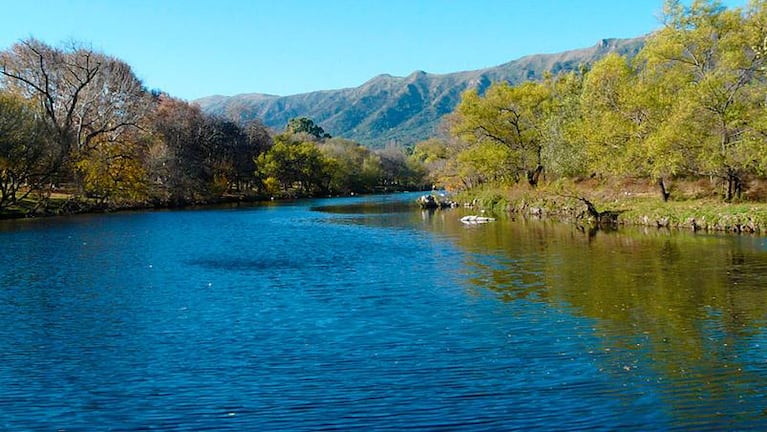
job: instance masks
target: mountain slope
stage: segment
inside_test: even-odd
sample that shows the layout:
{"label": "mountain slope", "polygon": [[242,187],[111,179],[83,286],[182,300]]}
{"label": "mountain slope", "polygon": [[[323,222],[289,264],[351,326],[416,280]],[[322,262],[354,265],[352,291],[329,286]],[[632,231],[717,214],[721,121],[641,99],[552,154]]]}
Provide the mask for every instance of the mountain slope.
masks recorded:
{"label": "mountain slope", "polygon": [[351,139],[372,147],[381,147],[392,141],[405,145],[414,143],[433,135],[441,117],[453,111],[464,90],[477,87],[481,92],[493,82],[507,81],[513,84],[528,80],[541,79],[546,72],[556,73],[576,69],[581,65],[590,64],[612,51],[632,58],[642,47],[645,38],[629,39],[604,39],[593,47],[554,54],[542,54],[529,56],[490,68],[445,74],[433,74],[417,71],[405,77],[379,75],[358,87],[314,92],[287,96],[277,96],[253,93],[233,96],[212,96],[195,100],[206,112],[243,120],[258,118],[271,128],[283,129],[290,118],[302,116],[311,118],[331,135]]}

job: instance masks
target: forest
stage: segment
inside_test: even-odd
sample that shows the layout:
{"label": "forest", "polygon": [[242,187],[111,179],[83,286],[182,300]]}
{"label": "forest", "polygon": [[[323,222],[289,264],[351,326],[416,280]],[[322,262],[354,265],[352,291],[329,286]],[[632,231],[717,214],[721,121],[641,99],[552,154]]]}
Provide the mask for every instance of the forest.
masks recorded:
{"label": "forest", "polygon": [[632,59],[613,54],[572,71],[514,85],[504,82],[494,83],[482,94],[470,89],[432,138],[407,149],[391,145],[376,152],[357,142],[332,137],[309,118],[294,118],[282,131],[270,131],[258,121],[207,115],[197,106],[158,91],[146,89],[126,62],[77,44],[57,48],[30,37],[0,53],[0,210],[32,214],[49,212],[54,204],[64,211],[98,208],[184,205],[234,199],[288,198],[429,188],[434,185],[454,190],[471,190],[485,185],[537,187],[543,183],[567,179],[637,179],[652,183],[662,201],[675,199],[670,185],[679,180],[706,181],[723,202],[748,199],[749,184],[764,179],[767,162],[767,1],[754,0],[745,8],[727,8],[712,0],[695,0],[689,5],[672,0],[664,2],[661,28],[647,37],[644,48]]}
{"label": "forest", "polygon": [[32,38],[18,42],[0,55],[0,211],[15,216],[145,207],[161,207],[229,201],[378,192],[424,188],[425,170],[404,149],[394,146],[372,151],[358,143],[332,137],[309,118],[293,118],[282,132],[269,130],[256,120],[247,122],[206,114],[199,107],[156,90],[148,91],[125,62],[78,44],[58,48]]}

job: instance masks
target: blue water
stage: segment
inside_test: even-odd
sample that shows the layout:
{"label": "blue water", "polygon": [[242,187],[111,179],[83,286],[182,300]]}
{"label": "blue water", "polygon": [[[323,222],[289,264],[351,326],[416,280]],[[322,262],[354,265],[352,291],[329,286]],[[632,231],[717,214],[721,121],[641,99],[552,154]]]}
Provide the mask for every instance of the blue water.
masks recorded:
{"label": "blue water", "polygon": [[[767,427],[767,368],[764,291],[767,274],[764,241],[754,238],[601,233],[591,238],[571,226],[503,220],[484,226],[461,226],[461,210],[430,213],[396,204],[414,200],[411,194],[216,209],[116,214],[2,223],[0,236],[0,430],[360,430],[659,429],[747,429]],[[748,268],[735,279],[726,279],[734,255]],[[696,267],[694,260],[714,256],[716,262]],[[658,264],[655,247],[671,254]],[[589,277],[599,262],[614,263]],[[719,281],[713,285],[695,283],[696,277]],[[718,271],[719,256],[728,263]]]}

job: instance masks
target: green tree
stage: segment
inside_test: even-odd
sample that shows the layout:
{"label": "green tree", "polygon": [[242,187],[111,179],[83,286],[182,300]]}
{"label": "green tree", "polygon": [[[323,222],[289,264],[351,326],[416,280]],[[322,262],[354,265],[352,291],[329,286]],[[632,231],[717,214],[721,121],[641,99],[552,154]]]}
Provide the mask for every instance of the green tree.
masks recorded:
{"label": "green tree", "polygon": [[636,75],[625,59],[615,54],[611,54],[596,63],[585,77],[582,102],[584,119],[581,130],[587,144],[590,166],[595,171],[608,174],[634,174],[636,154],[631,152],[637,148],[637,140],[642,138],[638,135],[638,109],[634,106],[631,91]]}
{"label": "green tree", "polygon": [[451,155],[449,144],[446,139],[434,138],[419,142],[415,145],[411,158],[423,166],[427,173],[425,180],[429,182],[434,186],[435,185],[444,183],[444,177],[446,173],[446,168]]}
{"label": "green tree", "polygon": [[728,201],[741,193],[745,176],[765,165],[764,139],[755,139],[752,133],[755,117],[763,113],[765,57],[758,47],[764,44],[754,35],[764,31],[755,31],[754,21],[763,11],[764,2],[753,3],[750,14],[745,14],[739,9],[727,9],[714,0],[697,0],[687,7],[678,1],[670,0],[664,6],[665,26],[651,37],[643,51],[647,69],[659,74],[663,81],[676,83],[665,87],[675,89],[673,110],[666,123],[663,138],[684,148],[690,153],[694,164],[692,168],[700,174],[722,178],[727,185],[725,197]]}
{"label": "green tree", "polygon": [[[517,181],[524,176],[531,186],[536,186],[544,167],[543,148],[546,137],[545,124],[550,107],[551,93],[549,88],[542,83],[526,82],[517,86],[512,86],[507,83],[496,83],[489,88],[484,96],[480,96],[476,90],[470,90],[464,93],[455,113],[456,117],[452,130],[454,135],[479,148],[472,148],[471,153],[480,152],[484,149],[498,153],[498,145],[506,149],[504,160],[509,170],[508,176]],[[497,173],[493,173],[491,177],[498,177]]]}
{"label": "green tree", "polygon": [[283,194],[290,196],[297,194],[307,196],[327,192],[329,186],[328,162],[315,142],[296,140],[292,135],[282,134],[274,137],[274,145],[266,152],[259,155],[256,159],[256,174],[265,186],[278,183]]}
{"label": "green tree", "polygon": [[315,124],[313,120],[305,117],[296,118],[290,119],[286,128],[286,132],[293,134],[306,134],[318,140],[321,140],[331,138],[331,136],[325,132],[323,128]]}
{"label": "green tree", "polygon": [[519,164],[518,155],[508,147],[498,142],[486,141],[475,144],[460,153],[456,156],[457,173],[465,188],[472,188],[488,182],[507,184],[518,181],[517,173]]}
{"label": "green tree", "polygon": [[586,146],[582,132],[583,124],[583,113],[581,101],[584,79],[586,72],[585,67],[578,70],[554,76],[547,76],[544,83],[551,90],[551,102],[546,114],[544,125],[544,137],[542,153],[542,159],[548,162],[547,172],[558,176],[579,177],[588,174],[588,166]]}
{"label": "green tree", "polygon": [[678,173],[684,166],[683,150],[667,132],[675,130],[667,127],[671,102],[668,81],[659,80],[655,70],[638,70],[625,58],[611,53],[597,62],[585,77],[582,100],[583,123],[580,130],[586,143],[590,166],[595,172],[611,175],[648,177],[657,179],[663,199],[668,200],[670,192],[667,187],[667,178]]}
{"label": "green tree", "polygon": [[[329,186],[330,192],[346,194],[353,192],[357,193],[372,192],[377,184],[380,173],[380,159],[373,156],[371,151],[358,143],[344,139],[332,138],[320,145],[320,149],[326,158],[328,164]],[[377,162],[379,169],[373,167]]]}

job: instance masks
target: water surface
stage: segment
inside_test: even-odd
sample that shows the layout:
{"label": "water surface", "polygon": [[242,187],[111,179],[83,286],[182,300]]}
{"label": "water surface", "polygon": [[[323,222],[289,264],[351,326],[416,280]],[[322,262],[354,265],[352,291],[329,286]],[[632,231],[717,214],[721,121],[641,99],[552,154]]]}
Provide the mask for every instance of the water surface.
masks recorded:
{"label": "water surface", "polygon": [[764,238],[631,230],[590,235],[573,225],[504,219],[478,227],[460,224],[464,210],[425,212],[400,204],[413,201],[413,195],[386,196],[306,201],[238,208],[117,214],[1,223],[0,233],[0,430],[195,430],[452,429],[456,430],[577,429],[764,429],[767,425],[767,362],[765,328],[767,304],[767,256]]}

